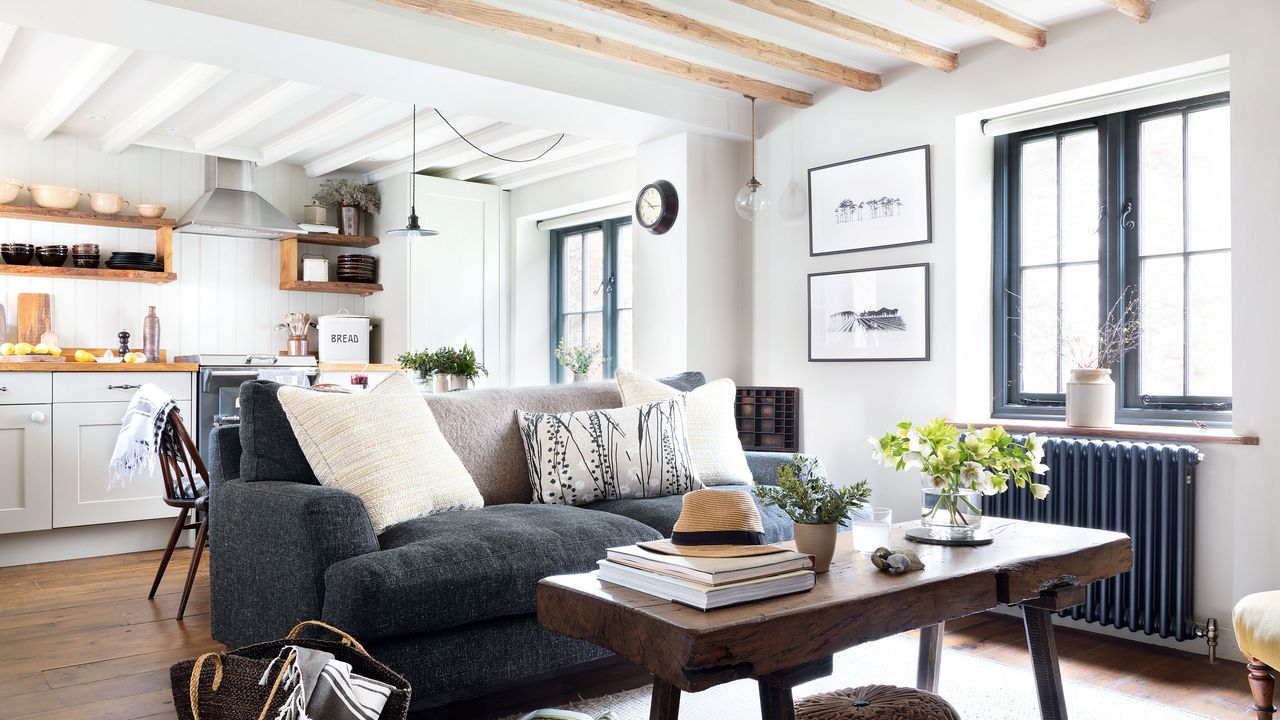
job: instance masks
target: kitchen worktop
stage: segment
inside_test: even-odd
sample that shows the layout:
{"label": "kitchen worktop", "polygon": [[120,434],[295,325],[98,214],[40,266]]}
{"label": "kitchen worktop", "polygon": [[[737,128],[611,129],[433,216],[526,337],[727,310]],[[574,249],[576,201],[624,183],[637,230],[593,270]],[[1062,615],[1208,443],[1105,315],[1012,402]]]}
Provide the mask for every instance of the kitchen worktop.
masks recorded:
{"label": "kitchen worktop", "polygon": [[170,363],[166,362],[150,363],[83,363],[72,360],[61,362],[9,362],[0,360],[0,372],[196,372],[199,365],[192,363]]}

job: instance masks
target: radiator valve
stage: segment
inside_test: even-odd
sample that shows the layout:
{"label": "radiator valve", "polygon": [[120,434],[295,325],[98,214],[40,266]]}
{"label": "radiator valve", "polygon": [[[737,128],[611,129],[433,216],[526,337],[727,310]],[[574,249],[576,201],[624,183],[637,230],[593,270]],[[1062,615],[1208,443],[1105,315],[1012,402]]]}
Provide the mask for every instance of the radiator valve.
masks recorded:
{"label": "radiator valve", "polygon": [[1207,640],[1209,664],[1217,664],[1217,649],[1220,635],[1216,618],[1211,617],[1206,620],[1205,626],[1196,626],[1196,633],[1197,637],[1203,637]]}

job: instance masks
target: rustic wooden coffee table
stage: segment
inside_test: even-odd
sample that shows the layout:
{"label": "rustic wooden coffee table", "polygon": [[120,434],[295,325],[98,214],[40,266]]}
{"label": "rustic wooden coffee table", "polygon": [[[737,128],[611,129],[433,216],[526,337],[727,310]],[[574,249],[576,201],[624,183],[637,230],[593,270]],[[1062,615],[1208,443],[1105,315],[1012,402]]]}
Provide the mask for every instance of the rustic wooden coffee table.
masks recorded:
{"label": "rustic wooden coffee table", "polygon": [[866,555],[854,555],[849,534],[841,534],[831,572],[821,575],[811,592],[704,612],[598,580],[594,572],[545,578],[538,587],[538,618],[544,626],[570,637],[586,640],[630,659],[655,675],[650,720],[677,720],[681,691],[694,692],[747,677],[758,681],[763,720],[794,720],[792,687],[832,673],[832,654],[859,644],[918,628],[922,629],[918,683],[923,689],[937,689],[943,622],[1006,604],[1021,606],[1043,719],[1063,720],[1067,717],[1051,621],[1052,612],[1083,603],[1085,585],[1125,572],[1132,564],[1131,541],[1124,534],[1056,525],[990,518],[982,523],[995,536],[995,543],[980,547],[950,547],[909,544],[902,535],[910,523],[895,525],[892,546],[914,548],[926,565],[925,570],[895,577],[875,570]]}

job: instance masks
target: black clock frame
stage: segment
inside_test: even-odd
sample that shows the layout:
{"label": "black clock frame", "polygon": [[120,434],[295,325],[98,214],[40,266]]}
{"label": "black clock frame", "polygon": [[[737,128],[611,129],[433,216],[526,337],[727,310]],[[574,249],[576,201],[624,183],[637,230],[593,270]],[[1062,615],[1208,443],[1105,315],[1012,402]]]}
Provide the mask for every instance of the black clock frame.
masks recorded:
{"label": "black clock frame", "polygon": [[[641,188],[636,197],[633,213],[637,223],[653,234],[657,235],[666,233],[673,227],[679,211],[679,201],[676,189],[672,183],[666,180],[657,180]],[[646,225],[641,218],[640,210],[641,200],[648,188],[654,188],[658,190],[662,199],[662,210],[657,219],[652,225]]]}

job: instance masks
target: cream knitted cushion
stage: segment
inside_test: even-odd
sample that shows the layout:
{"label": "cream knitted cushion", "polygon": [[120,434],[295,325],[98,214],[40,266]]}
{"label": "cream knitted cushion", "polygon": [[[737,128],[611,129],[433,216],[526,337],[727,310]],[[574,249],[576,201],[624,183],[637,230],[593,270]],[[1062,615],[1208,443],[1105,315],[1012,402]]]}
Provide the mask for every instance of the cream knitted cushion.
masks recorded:
{"label": "cream knitted cushion", "polygon": [[[688,427],[689,447],[701,481],[706,485],[752,485],[753,481],[737,432],[734,410],[736,398],[736,384],[730,379],[718,379],[685,393]],[[624,405],[644,404],[681,395],[679,391],[644,375],[626,370],[617,370],[617,380]]]}
{"label": "cream knitted cushion", "polygon": [[295,387],[281,387],[277,395],[304,454],[321,484],[340,488],[358,496],[364,503],[375,533],[405,520],[440,512],[483,507],[483,499],[465,467],[445,439],[424,399],[404,373],[394,373],[365,395],[326,393]]}

